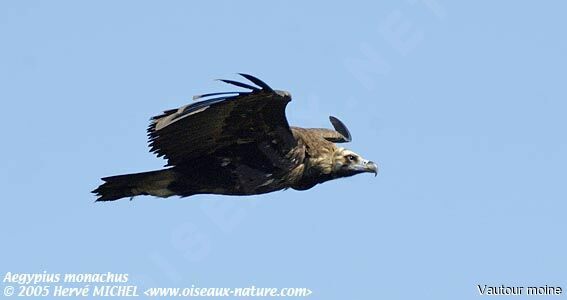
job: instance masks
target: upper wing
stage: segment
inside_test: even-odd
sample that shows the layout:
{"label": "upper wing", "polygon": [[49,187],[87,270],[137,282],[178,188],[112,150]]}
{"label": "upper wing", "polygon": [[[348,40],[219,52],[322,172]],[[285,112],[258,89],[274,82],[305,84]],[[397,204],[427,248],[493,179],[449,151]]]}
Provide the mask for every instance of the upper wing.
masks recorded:
{"label": "upper wing", "polygon": [[238,156],[240,151],[255,149],[261,153],[274,164],[285,156],[296,144],[285,116],[285,108],[291,97],[289,93],[281,91],[275,91],[259,79],[245,74],[239,74],[260,87],[229,80],[221,80],[227,83],[252,90],[248,92],[215,93],[195,96],[194,99],[208,98],[212,96],[224,95],[221,97],[205,100],[176,109],[166,111],[162,114],[152,118],[152,122],[148,128],[149,144],[152,152],[169,160],[167,165],[178,165],[191,162],[204,156],[227,155]]}
{"label": "upper wing", "polygon": [[345,124],[341,122],[338,118],[331,116],[329,118],[335,130],[328,129],[322,128],[314,128],[310,130],[321,136],[325,139],[331,142],[339,143],[352,142],[352,137],[348,129]]}

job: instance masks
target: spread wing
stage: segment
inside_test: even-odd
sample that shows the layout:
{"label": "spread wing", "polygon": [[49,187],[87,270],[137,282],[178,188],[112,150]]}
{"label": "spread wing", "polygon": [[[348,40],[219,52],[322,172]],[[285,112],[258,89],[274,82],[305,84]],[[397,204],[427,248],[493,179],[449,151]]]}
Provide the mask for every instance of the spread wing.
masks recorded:
{"label": "spread wing", "polygon": [[237,160],[243,164],[252,165],[257,164],[256,168],[268,167],[273,168],[286,163],[286,154],[296,145],[285,115],[285,108],[291,97],[289,93],[281,91],[276,91],[260,80],[247,74],[239,74],[259,87],[230,80],[220,80],[227,83],[250,90],[245,92],[214,93],[197,96],[193,99],[206,99],[180,108],[166,111],[162,114],[153,118],[148,130],[149,144],[151,151],[168,160],[168,166],[193,164],[197,160],[215,158],[220,162],[228,160]]}
{"label": "spread wing", "polygon": [[314,133],[318,134],[328,141],[336,143],[343,143],[352,141],[352,137],[348,129],[345,124],[341,122],[338,118],[331,116],[329,118],[335,130],[327,129],[323,128],[319,128],[309,129]]}

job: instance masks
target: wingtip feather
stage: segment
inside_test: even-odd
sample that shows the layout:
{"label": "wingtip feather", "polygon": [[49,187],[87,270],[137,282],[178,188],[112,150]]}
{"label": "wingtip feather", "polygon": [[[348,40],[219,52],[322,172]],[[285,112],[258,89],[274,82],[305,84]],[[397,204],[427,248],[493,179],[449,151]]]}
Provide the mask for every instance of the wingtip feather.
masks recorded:
{"label": "wingtip feather", "polygon": [[344,136],[346,142],[350,142],[352,141],[352,137],[349,130],[348,129],[344,123],[337,118],[333,116],[329,116],[329,119],[335,130]]}
{"label": "wingtip feather", "polygon": [[225,83],[237,86],[242,88],[249,89],[253,91],[256,91],[261,90],[257,87],[251,86],[251,85],[239,82],[233,80],[221,79],[216,79],[217,81],[221,81]]}
{"label": "wingtip feather", "polygon": [[261,80],[251,75],[243,73],[237,73],[241,76],[247,79],[257,85],[269,91],[273,91],[273,89],[267,84]]}

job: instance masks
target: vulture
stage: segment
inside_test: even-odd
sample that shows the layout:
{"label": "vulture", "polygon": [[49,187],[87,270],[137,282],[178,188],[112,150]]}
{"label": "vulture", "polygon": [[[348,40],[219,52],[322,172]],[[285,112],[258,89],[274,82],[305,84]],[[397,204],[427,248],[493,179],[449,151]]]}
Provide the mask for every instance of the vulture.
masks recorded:
{"label": "vulture", "polygon": [[367,172],[377,174],[377,165],[354,152],[337,145],[351,141],[351,134],[343,122],[331,116],[330,121],[334,129],[293,127],[288,124],[285,113],[286,105],[292,100],[289,92],[273,89],[260,79],[247,74],[239,74],[251,83],[228,80],[219,80],[248,91],[211,93],[192,97],[197,102],[166,111],[152,118],[147,131],[151,152],[168,160],[165,169],[139,173],[120,175],[102,178],[104,182],[92,192],[98,197],[96,201],[109,201],[141,195],[164,197],[176,196],[186,197],[198,194],[245,195],[262,194],[285,189],[306,190],[326,181]]}

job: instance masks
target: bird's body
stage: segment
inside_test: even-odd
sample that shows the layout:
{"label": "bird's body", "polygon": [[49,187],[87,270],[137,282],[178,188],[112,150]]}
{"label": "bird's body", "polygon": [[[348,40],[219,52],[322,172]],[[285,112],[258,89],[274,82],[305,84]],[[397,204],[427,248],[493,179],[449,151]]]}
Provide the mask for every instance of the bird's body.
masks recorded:
{"label": "bird's body", "polygon": [[[98,201],[105,201],[140,195],[151,195],[161,197],[177,195],[184,197],[199,194],[248,195],[261,194],[289,188],[304,190],[331,179],[349,176],[364,172],[377,172],[376,165],[361,158],[353,152],[337,146],[334,142],[350,142],[350,133],[338,119],[331,117],[331,121],[337,131],[328,129],[290,127],[285,117],[285,107],[291,99],[289,92],[275,91],[258,79],[249,75],[241,74],[262,88],[228,80],[224,82],[253,90],[249,92],[235,92],[233,96],[209,99],[166,112],[153,118],[148,130],[151,150],[168,160],[167,169],[142,173],[121,175],[103,178],[106,182],[93,191],[99,196]],[[228,93],[215,93],[195,97],[204,98]]]}

